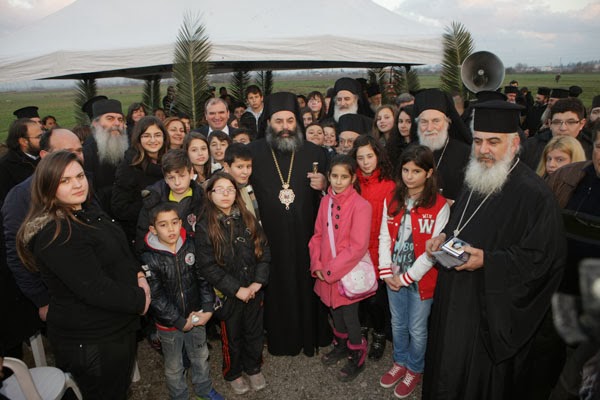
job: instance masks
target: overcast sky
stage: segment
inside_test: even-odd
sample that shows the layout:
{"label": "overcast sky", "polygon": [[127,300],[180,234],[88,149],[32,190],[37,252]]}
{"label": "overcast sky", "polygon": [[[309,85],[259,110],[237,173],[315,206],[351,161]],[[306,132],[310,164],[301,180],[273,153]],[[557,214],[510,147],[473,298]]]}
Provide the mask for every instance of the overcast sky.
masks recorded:
{"label": "overcast sky", "polygon": [[[566,64],[570,62],[596,60],[600,59],[600,1],[579,0],[373,0],[377,3],[408,18],[420,21],[424,26],[424,32],[443,33],[445,28],[454,20],[463,23],[473,36],[475,43],[475,51],[486,50],[497,54],[507,67],[520,62],[532,66],[540,66]],[[0,35],[34,22],[73,2],[75,0],[0,0]]]}

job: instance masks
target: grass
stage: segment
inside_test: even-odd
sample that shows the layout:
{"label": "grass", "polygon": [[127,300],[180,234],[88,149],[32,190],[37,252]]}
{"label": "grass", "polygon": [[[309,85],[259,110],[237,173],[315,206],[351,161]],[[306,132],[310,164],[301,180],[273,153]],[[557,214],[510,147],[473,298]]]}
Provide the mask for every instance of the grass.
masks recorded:
{"label": "grass", "polygon": [[[60,125],[69,128],[75,126],[74,107],[75,89],[47,90],[20,92],[5,92],[0,94],[0,142],[5,141],[9,124],[14,120],[13,111],[24,106],[35,105],[39,107],[40,116],[51,115],[56,117]],[[600,93],[600,74],[563,74],[558,85],[554,82],[554,74],[512,74],[505,77],[504,86],[513,79],[518,81],[521,86],[527,86],[534,94],[538,86],[558,87],[568,87],[572,85],[580,85],[583,89],[583,93],[580,97],[587,107],[591,104],[592,97]],[[329,77],[303,75],[294,77],[288,76],[281,78],[275,77],[275,91],[290,91],[296,93],[307,94],[315,89],[325,93],[327,88],[332,87],[335,80]],[[141,101],[143,88],[141,80],[139,85],[128,86],[100,87],[98,92],[121,101],[125,112],[129,104]],[[419,79],[422,88],[439,87],[439,75],[420,75]],[[217,87],[228,86],[228,82],[222,80],[211,83]],[[162,85],[162,92],[166,94],[166,85]]]}

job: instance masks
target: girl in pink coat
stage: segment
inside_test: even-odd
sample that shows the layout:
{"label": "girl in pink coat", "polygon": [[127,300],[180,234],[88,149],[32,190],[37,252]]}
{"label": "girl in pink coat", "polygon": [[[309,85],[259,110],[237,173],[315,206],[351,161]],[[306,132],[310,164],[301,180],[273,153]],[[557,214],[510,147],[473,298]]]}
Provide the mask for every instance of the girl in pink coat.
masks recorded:
{"label": "girl in pink coat", "polygon": [[[354,268],[368,250],[372,212],[370,203],[360,196],[353,186],[356,180],[356,160],[346,155],[338,155],[333,158],[328,175],[330,186],[328,193],[321,201],[315,226],[314,234],[309,243],[311,262],[311,273],[316,279],[314,290],[331,312],[335,337],[333,350],[324,355],[321,359],[325,365],[331,365],[348,356],[348,362],[340,371],[338,379],[342,381],[351,381],[363,370],[367,351],[367,343],[361,334],[358,310],[359,300],[352,300],[340,294],[338,290],[339,280]],[[333,257],[330,244],[328,221],[328,213],[331,213],[333,239],[337,256]]]}

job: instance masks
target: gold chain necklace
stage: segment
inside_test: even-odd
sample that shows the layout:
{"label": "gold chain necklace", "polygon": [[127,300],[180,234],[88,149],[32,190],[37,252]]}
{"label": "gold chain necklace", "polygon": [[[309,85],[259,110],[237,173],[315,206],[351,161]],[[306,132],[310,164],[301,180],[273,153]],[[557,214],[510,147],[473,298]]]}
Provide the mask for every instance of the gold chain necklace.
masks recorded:
{"label": "gold chain necklace", "polygon": [[294,161],[295,151],[292,153],[289,170],[288,172],[287,181],[284,181],[283,176],[274,152],[272,147],[271,149],[272,156],[282,185],[282,189],[279,193],[279,198],[280,202],[286,206],[286,210],[289,210],[289,207],[293,202],[295,198],[295,195],[292,189],[290,189],[290,183],[293,165]]}

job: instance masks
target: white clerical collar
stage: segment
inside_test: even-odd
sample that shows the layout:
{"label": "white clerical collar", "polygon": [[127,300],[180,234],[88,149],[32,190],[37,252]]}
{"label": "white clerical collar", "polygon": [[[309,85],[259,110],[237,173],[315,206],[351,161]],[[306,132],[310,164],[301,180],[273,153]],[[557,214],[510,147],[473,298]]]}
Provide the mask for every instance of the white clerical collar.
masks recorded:
{"label": "white clerical collar", "polygon": [[[229,128],[227,124],[221,131],[227,134],[228,136],[229,134]],[[211,132],[213,132],[213,129],[209,126],[208,134],[210,135]]]}
{"label": "white clerical collar", "polygon": [[25,151],[24,153],[25,155],[34,160],[36,160],[40,157],[39,156],[35,156],[27,153]]}

